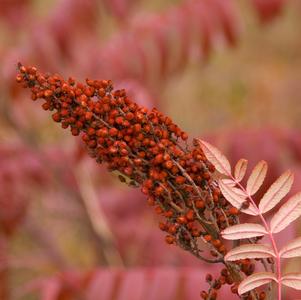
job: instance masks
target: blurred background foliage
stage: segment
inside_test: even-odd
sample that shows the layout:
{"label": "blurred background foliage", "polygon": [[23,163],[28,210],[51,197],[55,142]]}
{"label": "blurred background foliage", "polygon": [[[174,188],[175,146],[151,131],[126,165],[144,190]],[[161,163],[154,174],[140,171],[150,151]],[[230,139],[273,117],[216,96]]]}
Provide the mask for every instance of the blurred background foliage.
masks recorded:
{"label": "blurred background foliage", "polygon": [[[108,174],[105,167],[99,167],[85,155],[80,142],[58,128],[38,106],[28,100],[28,95],[16,87],[14,79],[17,62],[34,65],[44,70],[81,78],[113,79],[117,87],[125,87],[136,101],[148,107],[156,106],[194,137],[206,137],[227,152],[232,162],[244,156],[254,164],[257,160],[266,159],[270,165],[269,183],[288,167],[296,172],[295,190],[300,190],[301,176],[301,104],[301,38],[301,4],[299,0],[244,1],[202,0],[179,1],[113,0],[0,0],[0,256],[0,299],[105,299],[198,299],[199,291],[206,288],[204,274],[219,270],[204,265],[180,250],[165,244],[157,225],[159,218],[150,210],[139,191],[120,184],[116,174]],[[283,243],[301,232],[298,226],[280,237]],[[300,261],[295,260],[287,269],[300,269]]]}

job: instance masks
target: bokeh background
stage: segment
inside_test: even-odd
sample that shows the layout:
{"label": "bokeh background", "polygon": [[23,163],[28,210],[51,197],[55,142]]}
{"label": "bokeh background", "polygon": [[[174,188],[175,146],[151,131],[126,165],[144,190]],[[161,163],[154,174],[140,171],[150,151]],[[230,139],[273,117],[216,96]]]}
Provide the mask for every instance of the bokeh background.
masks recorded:
{"label": "bokeh background", "polygon": [[[242,157],[249,159],[251,165],[262,158],[269,162],[269,171],[266,186],[289,167],[295,171],[294,192],[301,188],[301,0],[151,0],[0,0],[0,299],[85,300],[124,300],[131,299],[162,300],[199,299],[200,291],[208,288],[204,278],[207,273],[219,272],[219,266],[206,266],[184,251],[164,243],[164,235],[158,228],[158,218],[148,206],[140,191],[119,183],[116,174],[110,174],[87,157],[80,141],[60,129],[39,106],[29,100],[29,95],[15,85],[16,62],[37,66],[41,70],[80,78],[112,79],[117,87],[126,88],[134,100],[147,107],[155,106],[168,115],[193,137],[203,137],[219,146],[233,162]],[[283,243],[301,233],[301,224],[296,223],[278,238]],[[287,270],[296,271],[301,269],[301,261],[296,259],[284,265]],[[292,300],[299,296],[287,293],[285,299]],[[236,298],[224,290],[219,295]]]}

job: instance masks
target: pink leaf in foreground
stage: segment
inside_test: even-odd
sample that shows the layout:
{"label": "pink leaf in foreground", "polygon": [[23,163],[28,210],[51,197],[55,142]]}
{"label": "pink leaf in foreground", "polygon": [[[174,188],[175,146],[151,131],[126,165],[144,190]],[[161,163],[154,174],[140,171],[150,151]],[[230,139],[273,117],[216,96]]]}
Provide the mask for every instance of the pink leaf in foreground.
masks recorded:
{"label": "pink leaf in foreground", "polygon": [[243,212],[250,215],[258,215],[258,210],[254,207],[252,203],[250,203],[249,207],[246,209],[241,209],[241,208],[243,204],[246,200],[247,195],[241,190],[237,188],[230,185],[226,184],[224,179],[218,181],[220,189],[223,195],[226,199],[228,201],[235,207],[242,211]]}
{"label": "pink leaf in foreground", "polygon": [[249,258],[250,259],[260,258],[264,258],[275,257],[274,251],[273,250],[269,245],[261,244],[244,244],[246,245],[239,246],[229,251],[225,257],[226,262],[227,261],[232,261]]}
{"label": "pink leaf in foreground", "polygon": [[234,174],[234,176],[237,182],[240,182],[242,180],[246,173],[248,162],[246,159],[240,159],[237,163],[235,167]]}
{"label": "pink leaf in foreground", "polygon": [[261,186],[265,178],[267,171],[267,163],[264,161],[260,161],[254,168],[252,171],[247,183],[246,189],[250,196],[256,193]]}
{"label": "pink leaf in foreground", "polygon": [[225,198],[234,206],[238,208],[240,208],[245,201],[247,196],[239,189],[230,185],[226,184],[224,180],[219,180],[218,183],[222,193]]}
{"label": "pink leaf in foreground", "polygon": [[246,224],[240,224],[229,227],[222,231],[222,235],[224,239],[232,240],[243,239],[261,236],[265,235],[267,232],[265,228],[262,225],[258,224],[248,223],[244,223]]}
{"label": "pink leaf in foreground", "polygon": [[227,158],[215,147],[207,142],[206,142],[199,139],[198,140],[203,151],[207,159],[215,166],[216,170],[225,175],[230,175],[231,173],[231,167],[229,162]]}
{"label": "pink leaf in foreground", "polygon": [[298,218],[301,214],[301,192],[299,192],[288,200],[287,202],[280,207],[279,211],[275,214],[271,220],[270,226],[271,228],[272,233],[277,233],[281,231],[285,228],[292,222]]}
{"label": "pink leaf in foreground", "polygon": [[256,273],[248,277],[241,282],[238,288],[238,292],[240,296],[241,295],[258,287],[271,282],[273,280],[277,282],[277,280],[274,274],[270,272],[258,272],[260,273]]}
{"label": "pink leaf in foreground", "polygon": [[223,183],[227,185],[227,186],[234,187],[236,186],[236,182],[234,180],[226,178],[222,179]]}
{"label": "pink leaf in foreground", "polygon": [[295,239],[287,244],[287,245],[282,248],[279,254],[281,256],[279,257],[286,258],[297,257],[301,256],[301,237]]}
{"label": "pink leaf in foreground", "polygon": [[283,276],[281,282],[286,286],[299,290],[301,290],[301,273],[290,273]]}
{"label": "pink leaf in foreground", "polygon": [[287,194],[290,190],[293,183],[294,177],[291,171],[289,170],[288,170],[279,177],[270,187],[261,200],[259,206],[261,213],[264,213],[270,210],[276,206]]}

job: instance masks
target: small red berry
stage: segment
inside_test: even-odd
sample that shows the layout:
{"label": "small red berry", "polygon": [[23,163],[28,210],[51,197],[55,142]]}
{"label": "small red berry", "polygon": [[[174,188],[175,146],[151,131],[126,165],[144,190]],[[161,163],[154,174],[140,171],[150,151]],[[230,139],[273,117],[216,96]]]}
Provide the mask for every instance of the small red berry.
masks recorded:
{"label": "small red berry", "polygon": [[173,244],[175,242],[175,238],[173,236],[167,235],[165,238],[166,243],[169,244]]}
{"label": "small red berry", "polygon": [[60,122],[61,120],[60,114],[59,113],[55,113],[52,115],[52,119],[56,122]]}

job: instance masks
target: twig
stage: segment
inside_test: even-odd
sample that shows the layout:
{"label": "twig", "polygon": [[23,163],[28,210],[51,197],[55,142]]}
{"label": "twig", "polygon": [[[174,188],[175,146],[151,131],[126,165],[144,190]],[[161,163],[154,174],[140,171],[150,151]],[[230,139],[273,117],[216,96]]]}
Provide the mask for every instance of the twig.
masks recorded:
{"label": "twig", "polygon": [[110,229],[105,216],[100,207],[95,190],[94,190],[90,174],[87,170],[87,166],[83,167],[79,167],[77,171],[75,172],[81,197],[94,230],[96,232],[102,243],[103,249],[103,253],[107,261],[110,266],[124,266],[121,256],[118,251],[115,245],[116,245],[113,234]]}

